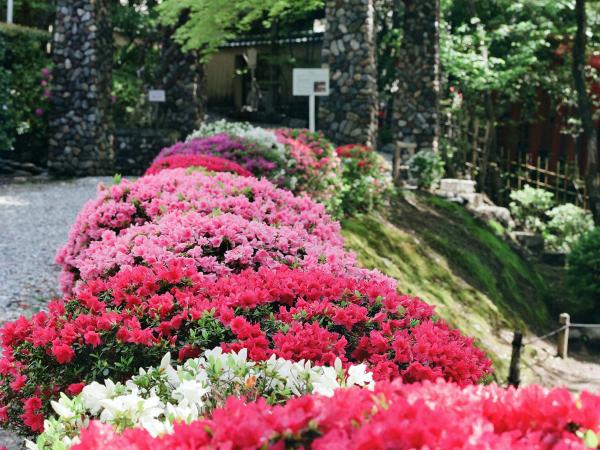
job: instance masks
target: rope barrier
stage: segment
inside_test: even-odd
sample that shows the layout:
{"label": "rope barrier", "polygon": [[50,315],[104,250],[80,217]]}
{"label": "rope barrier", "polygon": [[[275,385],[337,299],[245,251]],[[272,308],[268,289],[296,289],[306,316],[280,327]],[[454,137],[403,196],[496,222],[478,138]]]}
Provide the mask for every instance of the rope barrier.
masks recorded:
{"label": "rope barrier", "polygon": [[570,323],[539,337],[537,337],[529,341],[524,343],[523,345],[530,345],[534,343],[554,335],[568,328],[600,328],[600,324],[590,324]]}
{"label": "rope barrier", "polygon": [[569,326],[571,328],[600,328],[600,324],[586,324],[570,323]]}
{"label": "rope barrier", "polygon": [[534,343],[539,341],[556,334],[571,326],[565,325],[544,335],[531,340],[523,344],[526,345],[530,345]]}

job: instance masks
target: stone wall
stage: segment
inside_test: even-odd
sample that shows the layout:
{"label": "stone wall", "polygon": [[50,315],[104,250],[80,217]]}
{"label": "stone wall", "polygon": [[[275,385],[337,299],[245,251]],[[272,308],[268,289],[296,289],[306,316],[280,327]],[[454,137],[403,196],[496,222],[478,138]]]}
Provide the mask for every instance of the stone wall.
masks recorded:
{"label": "stone wall", "polygon": [[439,19],[440,9],[439,0],[404,0],[405,8],[403,39],[398,61],[398,91],[394,100],[393,122],[395,142],[403,148],[412,148],[404,143],[416,144],[416,151],[428,149],[437,151],[439,135],[439,96],[440,74],[439,43]]}
{"label": "stone wall", "polygon": [[318,127],[337,144],[356,143],[375,144],[377,131],[377,112],[378,108],[376,52],[376,34],[374,20],[374,0],[327,0],[326,5],[326,26],[322,54],[323,67],[330,67],[330,97],[319,97],[320,106]]}
{"label": "stone wall", "polygon": [[135,176],[142,175],[162,148],[170,146],[177,140],[177,136],[175,136],[167,130],[135,129],[116,129],[114,135],[114,146],[115,150],[114,171],[123,175]]}
{"label": "stone wall", "polygon": [[57,0],[57,12],[53,40],[53,59],[54,63],[52,89],[53,116],[50,121],[51,137],[49,143],[49,169],[55,176],[80,176],[110,173],[113,162],[113,153],[110,130],[111,124],[110,107],[112,75],[112,31],[109,12],[109,0]]}
{"label": "stone wall", "polygon": [[162,128],[176,129],[180,131],[183,138],[199,127],[205,117],[206,93],[206,82],[203,66],[199,61],[198,53],[194,51],[183,52],[178,44],[172,40],[172,30],[164,29],[161,56],[161,72],[159,83],[166,92],[166,103],[159,105],[157,125]]}

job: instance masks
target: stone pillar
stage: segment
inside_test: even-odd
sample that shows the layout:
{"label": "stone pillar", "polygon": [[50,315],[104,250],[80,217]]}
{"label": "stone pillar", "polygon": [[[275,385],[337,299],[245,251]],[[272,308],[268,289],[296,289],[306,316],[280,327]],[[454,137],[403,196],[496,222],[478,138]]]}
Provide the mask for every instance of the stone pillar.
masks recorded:
{"label": "stone pillar", "polygon": [[416,151],[427,149],[437,151],[439,136],[440,59],[439,54],[439,29],[440,7],[439,0],[404,0],[405,10],[403,39],[399,55],[398,68],[398,91],[395,95],[393,117],[394,135],[397,145],[407,148],[414,147],[406,144],[416,144]]}
{"label": "stone pillar", "polygon": [[322,54],[323,67],[330,67],[330,97],[319,97],[320,104],[319,115],[319,128],[337,144],[362,143],[369,145],[376,145],[378,100],[376,56],[376,33],[374,21],[374,0],[326,0],[326,26]]}
{"label": "stone pillar", "polygon": [[110,0],[57,0],[57,11],[53,41],[53,57],[54,61],[52,89],[53,116],[50,122],[51,134],[49,145],[49,168],[52,173],[59,176],[81,176],[111,173],[113,158],[111,127],[112,42],[112,28],[110,23],[109,8]]}
{"label": "stone pillar", "polygon": [[204,68],[200,61],[198,53],[194,51],[182,52],[180,45],[173,40],[171,31],[165,30],[162,44],[161,57],[161,70],[160,82],[166,93],[166,104],[159,104],[158,127],[176,130],[181,133],[180,139],[184,138],[198,127],[205,118],[206,92],[206,84]]}

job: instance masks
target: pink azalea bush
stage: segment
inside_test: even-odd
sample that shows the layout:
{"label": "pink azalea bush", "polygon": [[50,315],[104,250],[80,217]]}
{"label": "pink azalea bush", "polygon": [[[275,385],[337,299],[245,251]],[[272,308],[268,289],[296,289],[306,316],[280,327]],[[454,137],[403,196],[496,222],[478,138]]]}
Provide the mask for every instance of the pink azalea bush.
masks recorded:
{"label": "pink azalea bush", "polygon": [[202,167],[209,171],[218,172],[229,172],[244,176],[253,176],[250,172],[234,162],[218,157],[207,155],[172,155],[154,161],[150,167],[146,170],[145,175],[152,175],[166,169],[197,167]]}
{"label": "pink azalea bush", "polygon": [[142,366],[157,365],[166,352],[177,354],[182,361],[219,345],[227,352],[247,349],[249,358],[255,361],[266,360],[272,355],[294,361],[309,360],[318,365],[333,365],[338,357],[344,365],[365,362],[376,380],[387,380],[399,377],[408,382],[443,378],[465,385],[478,382],[490,372],[491,362],[473,342],[434,316],[433,308],[418,299],[398,294],[393,286],[383,280],[332,274],[330,268],[301,271],[283,266],[273,269],[248,270],[216,280],[199,274],[193,261],[180,259],[167,264],[159,262],[123,267],[115,274],[78,286],[74,296],[50,303],[48,310],[4,325],[1,333],[3,353],[0,363],[0,421],[26,432],[42,432],[44,419],[50,411],[49,404],[61,390],[76,394],[89,382],[109,378],[117,382],[128,379]]}
{"label": "pink azalea bush", "polygon": [[287,164],[284,152],[278,150],[254,140],[237,138],[224,133],[212,136],[195,139],[185,142],[180,142],[170,147],[162,149],[154,161],[170,156],[177,155],[212,155],[235,162],[258,177],[266,177],[278,184],[284,183],[284,177]]}
{"label": "pink azalea bush", "polygon": [[324,207],[303,196],[294,196],[290,192],[275,188],[270,182],[221,173],[213,175],[189,169],[172,169],[150,176],[146,176],[134,181],[122,180],[118,185],[106,186],[100,185],[96,198],[85,204],[69,234],[67,244],[59,250],[56,261],[62,267],[61,288],[66,293],[70,291],[79,274],[78,265],[83,253],[87,252],[91,243],[101,240],[104,233],[110,231],[117,235],[133,225],[141,225],[158,220],[167,213],[178,211],[194,211],[200,214],[208,215],[217,213],[230,214],[276,227],[291,226],[302,228],[309,234],[335,248],[342,247],[339,224],[331,219],[326,213]]}
{"label": "pink azalea bush", "polygon": [[279,142],[285,145],[294,163],[287,171],[289,177],[292,181],[296,192],[306,193],[316,200],[327,205],[329,211],[335,213],[340,212],[340,203],[338,195],[342,188],[341,183],[341,167],[339,159],[331,148],[312,147],[305,141],[291,137],[297,135],[290,129],[276,130],[276,135]]}
{"label": "pink azalea bush", "polygon": [[356,388],[336,391],[333,399],[313,394],[294,399],[282,406],[270,406],[263,400],[248,404],[231,396],[224,406],[205,419],[176,426],[174,433],[154,438],[144,429],[130,429],[119,435],[109,426],[94,421],[81,435],[81,441],[73,450],[124,448],[133,450],[206,449],[310,448],[314,450],[352,449],[485,449],[560,450],[588,448],[584,440],[600,432],[600,396],[584,392],[577,400],[565,389],[544,390],[536,385],[517,390],[494,386],[461,388],[455,384],[440,381],[408,385],[397,382],[377,384],[375,392]]}
{"label": "pink azalea bush", "polygon": [[356,268],[355,256],[311,234],[299,224],[292,226],[270,226],[260,221],[247,219],[239,215],[219,212],[208,215],[194,211],[184,212],[177,211],[163,215],[159,221],[129,227],[118,234],[111,230],[104,231],[100,240],[94,242],[72,262],[77,271],[79,283],[105,277],[126,267],[159,263],[172,264],[177,261],[192,262],[200,273],[218,276],[241,271],[247,268],[272,267],[283,265],[307,269],[321,267],[335,274],[359,273],[363,270]]}

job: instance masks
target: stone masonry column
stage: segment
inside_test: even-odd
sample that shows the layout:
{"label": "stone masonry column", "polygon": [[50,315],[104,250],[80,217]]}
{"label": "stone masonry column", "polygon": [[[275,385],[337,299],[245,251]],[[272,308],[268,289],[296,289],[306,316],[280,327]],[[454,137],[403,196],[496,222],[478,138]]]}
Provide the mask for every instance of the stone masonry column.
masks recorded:
{"label": "stone masonry column", "polygon": [[112,32],[109,13],[109,0],[58,0],[53,40],[53,55],[54,63],[52,89],[53,117],[50,122],[51,133],[48,164],[51,173],[60,176],[78,176],[108,174],[112,170],[113,156],[111,128],[112,40]]}
{"label": "stone masonry column", "polygon": [[330,67],[330,97],[319,97],[320,104],[319,115],[319,128],[337,144],[360,143],[374,146],[376,142],[378,101],[376,55],[376,33],[374,19],[374,0],[326,0],[326,26],[322,54],[323,67]]}
{"label": "stone masonry column", "polygon": [[172,39],[172,30],[164,28],[161,52],[161,72],[159,76],[159,80],[162,87],[166,92],[166,103],[159,105],[159,113],[157,121],[159,127],[175,130],[181,133],[180,139],[184,138],[193,131],[197,129],[204,120],[206,112],[205,108],[206,102],[206,83],[204,69],[197,51],[192,51],[183,52],[180,45]]}
{"label": "stone masonry column", "polygon": [[439,0],[403,0],[405,4],[404,30],[398,65],[398,91],[394,100],[393,122],[396,144],[401,147],[412,148],[416,145],[414,152],[427,149],[437,151],[440,125],[439,120],[440,73],[439,36],[440,7]]}

